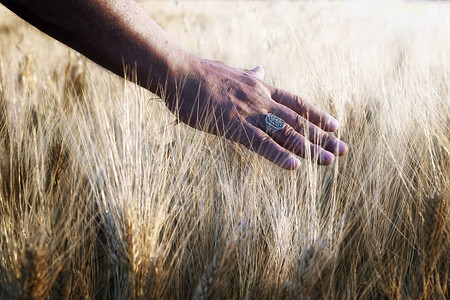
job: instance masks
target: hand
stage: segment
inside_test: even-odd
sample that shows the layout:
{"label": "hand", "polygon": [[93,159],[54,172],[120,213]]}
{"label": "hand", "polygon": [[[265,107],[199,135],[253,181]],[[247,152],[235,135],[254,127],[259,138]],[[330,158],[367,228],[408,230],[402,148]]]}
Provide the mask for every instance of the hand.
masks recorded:
{"label": "hand", "polygon": [[[44,0],[27,2],[0,0],[25,19],[50,35],[72,47],[106,68],[121,76],[128,77],[123,66],[136,66],[136,82],[153,92],[158,93],[172,111],[184,122],[195,128],[230,139],[241,144],[283,168],[292,170],[299,167],[300,162],[292,153],[304,158],[310,156],[318,164],[330,164],[336,155],[343,155],[347,149],[347,145],[325,131],[334,131],[338,125],[337,121],[327,114],[296,96],[271,86],[262,80],[263,74],[262,67],[249,71],[230,67],[222,63],[204,60],[187,53],[147,15],[137,2],[130,0],[104,1],[98,0],[68,0],[64,1]],[[272,113],[286,121],[287,125],[282,130],[266,135],[265,115]],[[160,83],[165,84],[160,89]]]}
{"label": "hand", "polygon": [[[168,79],[168,83],[165,88],[165,93],[160,93],[171,111],[175,113],[181,121],[193,127],[231,140],[241,144],[287,170],[294,170],[300,166],[300,162],[292,153],[304,158],[310,156],[316,163],[327,165],[332,163],[335,155],[343,155],[347,150],[347,145],[326,131],[335,131],[338,126],[338,122],[328,114],[300,98],[286,91],[275,88],[263,81],[264,72],[262,68],[258,67],[252,70],[244,70],[228,66],[220,62],[204,60],[195,56],[184,73]],[[286,125],[283,129],[270,134],[265,133],[266,128],[265,117],[268,113],[272,113],[286,121]]]}

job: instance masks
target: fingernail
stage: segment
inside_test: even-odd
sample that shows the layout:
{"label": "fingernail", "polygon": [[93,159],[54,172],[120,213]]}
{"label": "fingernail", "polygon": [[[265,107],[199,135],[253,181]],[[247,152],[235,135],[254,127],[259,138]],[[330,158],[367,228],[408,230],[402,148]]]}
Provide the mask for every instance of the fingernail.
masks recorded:
{"label": "fingernail", "polygon": [[288,163],[291,169],[294,170],[298,168],[299,168],[300,164],[300,160],[293,156],[292,156],[288,159]]}
{"label": "fingernail", "polygon": [[320,163],[328,165],[332,163],[334,159],[334,155],[331,153],[327,151],[322,151],[320,155]]}
{"label": "fingernail", "polygon": [[339,126],[339,123],[335,118],[331,117],[330,116],[329,125],[331,131],[335,131]]}
{"label": "fingernail", "polygon": [[341,141],[339,144],[339,155],[343,155],[347,152],[348,148],[348,145],[346,143]]}

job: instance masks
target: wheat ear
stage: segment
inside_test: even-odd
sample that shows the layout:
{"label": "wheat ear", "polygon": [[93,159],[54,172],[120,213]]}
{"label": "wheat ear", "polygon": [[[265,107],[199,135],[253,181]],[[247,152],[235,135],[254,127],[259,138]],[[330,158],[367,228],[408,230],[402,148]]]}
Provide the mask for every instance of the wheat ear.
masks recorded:
{"label": "wheat ear", "polygon": [[69,61],[66,67],[65,73],[64,88],[64,94],[66,101],[70,101],[69,98],[70,97],[80,100],[83,98],[86,86],[86,72],[84,64],[80,55],[77,53],[76,64],[72,64],[70,60],[70,55],[69,57]]}
{"label": "wheat ear", "polygon": [[434,196],[427,199],[427,204],[426,211],[424,217],[424,260],[423,262],[427,272],[428,273],[433,269],[436,262],[439,251],[439,246],[441,241],[443,226],[444,203],[443,199],[437,192]]}
{"label": "wheat ear", "polygon": [[214,278],[217,276],[218,266],[217,262],[221,259],[221,253],[216,253],[213,258],[213,259],[202,276],[200,281],[194,293],[193,300],[202,300],[210,298],[212,294],[213,290]]}
{"label": "wheat ear", "polygon": [[236,250],[239,243],[239,241],[234,238],[225,242],[225,246],[215,253],[215,255],[203,274],[193,296],[193,300],[199,300],[213,298],[218,278],[222,278],[222,276],[226,271],[226,265],[228,268],[231,264],[232,253]]}
{"label": "wheat ear", "polygon": [[438,260],[440,252],[440,246],[441,242],[445,210],[443,198],[439,194],[435,193],[433,197],[428,198],[426,202],[426,208],[424,216],[424,225],[423,229],[424,233],[424,238],[422,262],[423,282],[423,297],[427,299],[429,292],[434,293],[429,288],[436,285],[432,283],[432,274]]}
{"label": "wheat ear", "polygon": [[63,268],[59,273],[52,287],[51,294],[51,299],[59,299],[64,300],[62,299],[67,299],[68,295],[69,279],[69,272],[68,272],[66,267],[63,267]]}
{"label": "wheat ear", "polygon": [[288,299],[297,299],[301,298],[304,293],[307,288],[308,290],[307,276],[311,268],[312,262],[314,257],[316,253],[316,247],[313,245],[307,250],[305,252],[301,257],[298,263],[298,272],[296,277],[296,281],[294,285],[295,292]]}
{"label": "wheat ear", "polygon": [[24,261],[21,266],[20,277],[20,282],[19,299],[29,300],[40,299],[44,299],[46,296],[46,292],[47,288],[44,281],[45,263],[45,257],[35,247],[28,246],[25,250]]}
{"label": "wheat ear", "polygon": [[312,293],[320,294],[322,285],[320,284],[324,281],[323,274],[329,271],[330,263],[325,251],[326,242],[318,241],[308,248],[300,258],[298,262],[298,270],[296,275],[294,284],[292,286],[294,289],[290,297],[285,297],[288,299],[302,299]]}

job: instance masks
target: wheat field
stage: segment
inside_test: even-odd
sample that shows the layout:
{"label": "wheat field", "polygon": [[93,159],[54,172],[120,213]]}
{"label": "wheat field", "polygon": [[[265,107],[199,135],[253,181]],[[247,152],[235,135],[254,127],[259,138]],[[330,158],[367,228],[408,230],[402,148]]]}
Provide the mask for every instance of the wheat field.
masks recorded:
{"label": "wheat field", "polygon": [[162,102],[151,93],[109,73],[24,22],[0,5],[0,299],[449,299],[450,293],[449,151],[450,102],[450,4],[443,2],[373,2],[189,1],[141,1],[150,15],[188,50],[200,56],[244,68],[264,66],[268,82],[298,94],[334,115],[341,123],[336,135],[349,145],[348,153],[325,168],[303,159],[299,171],[284,171],[238,145],[179,124]]}

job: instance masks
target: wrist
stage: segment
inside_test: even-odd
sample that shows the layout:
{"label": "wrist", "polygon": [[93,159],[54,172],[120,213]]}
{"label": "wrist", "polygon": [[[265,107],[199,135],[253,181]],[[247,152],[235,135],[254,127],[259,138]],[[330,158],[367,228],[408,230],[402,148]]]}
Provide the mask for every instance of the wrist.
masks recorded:
{"label": "wrist", "polygon": [[180,48],[175,51],[170,51],[170,54],[165,59],[165,73],[161,76],[157,76],[159,80],[158,86],[156,93],[168,104],[176,99],[176,93],[180,93],[181,89],[185,89],[195,84],[200,84],[200,82],[194,82],[196,77],[198,80],[199,76],[194,75],[200,73],[202,59]]}

